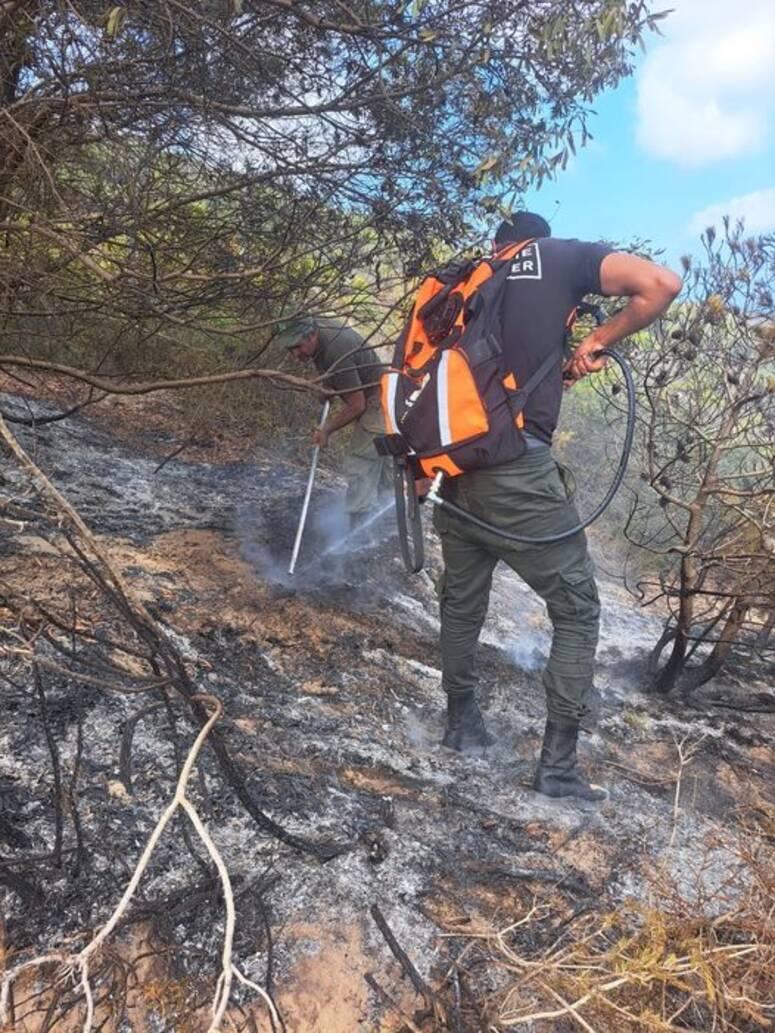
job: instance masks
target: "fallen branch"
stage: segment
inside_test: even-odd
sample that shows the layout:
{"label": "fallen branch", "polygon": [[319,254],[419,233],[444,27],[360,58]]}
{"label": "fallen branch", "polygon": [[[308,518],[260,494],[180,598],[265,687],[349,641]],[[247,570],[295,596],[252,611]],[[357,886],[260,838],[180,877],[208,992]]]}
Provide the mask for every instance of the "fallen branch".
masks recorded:
{"label": "fallen branch", "polygon": [[[147,683],[138,691],[172,685],[189,704],[199,724],[204,725],[208,719],[207,711],[196,701],[197,690],[174,643],[154,619],[142,601],[134,599],[122,575],[74,508],[50,481],[16,440],[0,415],[0,437],[19,464],[28,473],[39,492],[53,504],[58,520],[70,546],[87,576],[112,602],[136,634],[148,646],[150,661],[158,680]],[[239,800],[260,828],[295,849],[327,861],[351,849],[352,843],[310,842],[289,832],[263,812],[254,800],[219,731],[214,729],[209,743],[217,758],[221,772]],[[72,671],[65,671],[68,677],[87,679]],[[158,658],[165,669],[163,674],[153,658]]]}
{"label": "fallen branch", "polygon": [[187,785],[201,749],[213,726],[222,714],[222,704],[214,696],[200,695],[196,701],[213,709],[191,748],[180,773],[173,799],[160,817],[148,840],[125,891],[108,920],[86,946],[76,955],[54,952],[35,957],[19,964],[5,974],[0,991],[0,1022],[8,1022],[9,994],[14,983],[22,973],[54,963],[59,968],[51,981],[56,985],[78,979],[86,1010],[82,1033],[91,1033],[94,1026],[95,1005],[90,976],[93,961],[126,912],[154,852],[166,828],[179,809],[184,811],[207,850],[218,872],[225,905],[225,924],[220,973],[211,1007],[211,1017],[208,1033],[219,1032],[228,1005],[234,976],[260,994],[267,1004],[274,1018],[279,1020],[275,1006],[264,990],[241,974],[233,964],[232,953],[236,916],[232,884],[226,865],[194,806],[186,795]]}
{"label": "fallen branch", "polygon": [[327,397],[336,393],[316,380],[310,380],[277,370],[265,369],[244,369],[223,373],[176,379],[152,381],[129,384],[114,381],[106,377],[99,377],[82,370],[64,365],[17,355],[2,355],[0,359],[0,368],[14,366],[67,377],[103,392],[107,395],[144,395],[161,391],[183,389],[210,385],[263,379],[288,385],[291,389]]}
{"label": "fallen branch", "polygon": [[58,413],[49,416],[39,417],[32,415],[27,417],[17,416],[1,408],[0,414],[7,422],[28,427],[39,427],[62,421],[76,414],[91,405],[103,400],[105,394],[98,398],[93,397],[90,390],[90,397],[86,400]]}
{"label": "fallen branch", "polygon": [[371,914],[392,953],[412,983],[415,989],[423,998],[427,1007],[442,1024],[448,1025],[446,1010],[438,996],[423,979],[408,956],[398,943],[378,905],[374,904],[370,909]]}
{"label": "fallen branch", "polygon": [[365,981],[381,1000],[399,1016],[406,1027],[413,1033],[422,1033],[418,1026],[405,1013],[387,991],[379,984],[371,973],[366,973],[364,977]]}
{"label": "fallen branch", "polygon": [[137,724],[146,716],[163,705],[163,701],[157,701],[143,709],[125,722],[122,734],[119,758],[119,778],[128,793],[132,794],[132,763],[131,754],[134,735]]}

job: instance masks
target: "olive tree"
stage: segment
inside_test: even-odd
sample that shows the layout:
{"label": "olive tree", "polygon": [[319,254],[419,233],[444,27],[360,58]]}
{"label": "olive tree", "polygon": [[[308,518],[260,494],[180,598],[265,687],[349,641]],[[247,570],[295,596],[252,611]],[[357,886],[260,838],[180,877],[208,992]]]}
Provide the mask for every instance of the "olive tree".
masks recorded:
{"label": "olive tree", "polygon": [[436,244],[471,241],[483,215],[516,202],[523,190],[565,163],[572,150],[587,140],[591,101],[630,72],[633,50],[661,17],[644,2],[526,0],[361,0],[347,5],[331,0],[288,3],[271,0],[141,0],[113,6],[101,0],[1,0],[0,10],[0,298],[5,351],[111,373],[213,365],[235,368],[255,361],[280,316],[304,309],[335,310],[377,331],[403,297],[405,281],[428,264]]}

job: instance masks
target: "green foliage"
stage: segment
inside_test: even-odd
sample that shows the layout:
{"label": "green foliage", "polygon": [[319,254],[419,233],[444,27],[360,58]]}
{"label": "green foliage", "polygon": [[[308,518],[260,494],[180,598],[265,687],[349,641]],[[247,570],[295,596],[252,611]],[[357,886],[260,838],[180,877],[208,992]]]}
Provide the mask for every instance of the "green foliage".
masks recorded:
{"label": "green foliage", "polygon": [[635,46],[653,26],[647,3],[603,0],[579,6],[567,0],[540,3],[374,0],[355,4],[280,5],[264,0],[211,0],[188,6],[167,0],[141,5],[105,3],[101,0],[26,0],[0,19],[0,85],[6,118],[0,125],[0,227],[0,299],[4,321],[4,349],[113,375],[149,378],[207,373],[281,361],[270,349],[277,321],[298,312],[337,314],[379,343],[396,336],[417,277],[445,257],[476,242],[483,213],[498,217],[529,187],[551,174],[588,136],[586,125],[593,97],[629,73]]}
{"label": "green foliage", "polygon": [[[775,603],[775,553],[769,528],[775,464],[775,397],[769,384],[774,361],[772,287],[775,270],[775,238],[746,239],[742,225],[732,227],[727,220],[724,235],[705,234],[705,263],[687,266],[685,296],[666,319],[642,336],[633,355],[641,391],[641,418],[637,466],[640,483],[633,486],[633,507],[627,530],[629,539],[650,554],[659,568],[657,577],[641,586],[650,597],[664,599],[670,613],[666,637],[657,650],[656,662],[665,646],[671,645],[670,659],[657,676],[657,687],[668,689],[681,677],[688,688],[706,681],[727,662],[733,647],[753,658],[760,630],[767,625]],[[694,653],[701,662],[692,666],[688,663]]]}

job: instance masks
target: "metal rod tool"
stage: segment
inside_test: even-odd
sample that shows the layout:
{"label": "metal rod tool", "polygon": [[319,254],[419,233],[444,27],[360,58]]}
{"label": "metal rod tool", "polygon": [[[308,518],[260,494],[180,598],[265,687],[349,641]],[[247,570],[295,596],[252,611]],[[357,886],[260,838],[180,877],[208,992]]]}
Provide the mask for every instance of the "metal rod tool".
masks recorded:
{"label": "metal rod tool", "polygon": [[[295,570],[307,517],[312,490],[316,473],[320,450],[320,446],[316,445],[314,449],[302,509],[298,526],[288,573],[292,575]],[[326,399],[324,403],[318,429],[323,429],[330,409],[330,400]]]}

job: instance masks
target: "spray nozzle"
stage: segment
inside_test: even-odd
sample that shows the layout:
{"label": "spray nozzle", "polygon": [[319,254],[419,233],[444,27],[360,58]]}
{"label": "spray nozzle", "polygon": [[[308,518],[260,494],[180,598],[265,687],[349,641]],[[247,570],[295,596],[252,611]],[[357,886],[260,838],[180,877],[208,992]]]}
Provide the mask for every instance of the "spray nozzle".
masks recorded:
{"label": "spray nozzle", "polygon": [[445,475],[443,471],[438,470],[435,475],[430,489],[426,495],[427,500],[436,505],[440,504],[442,501],[440,494],[439,494]]}

